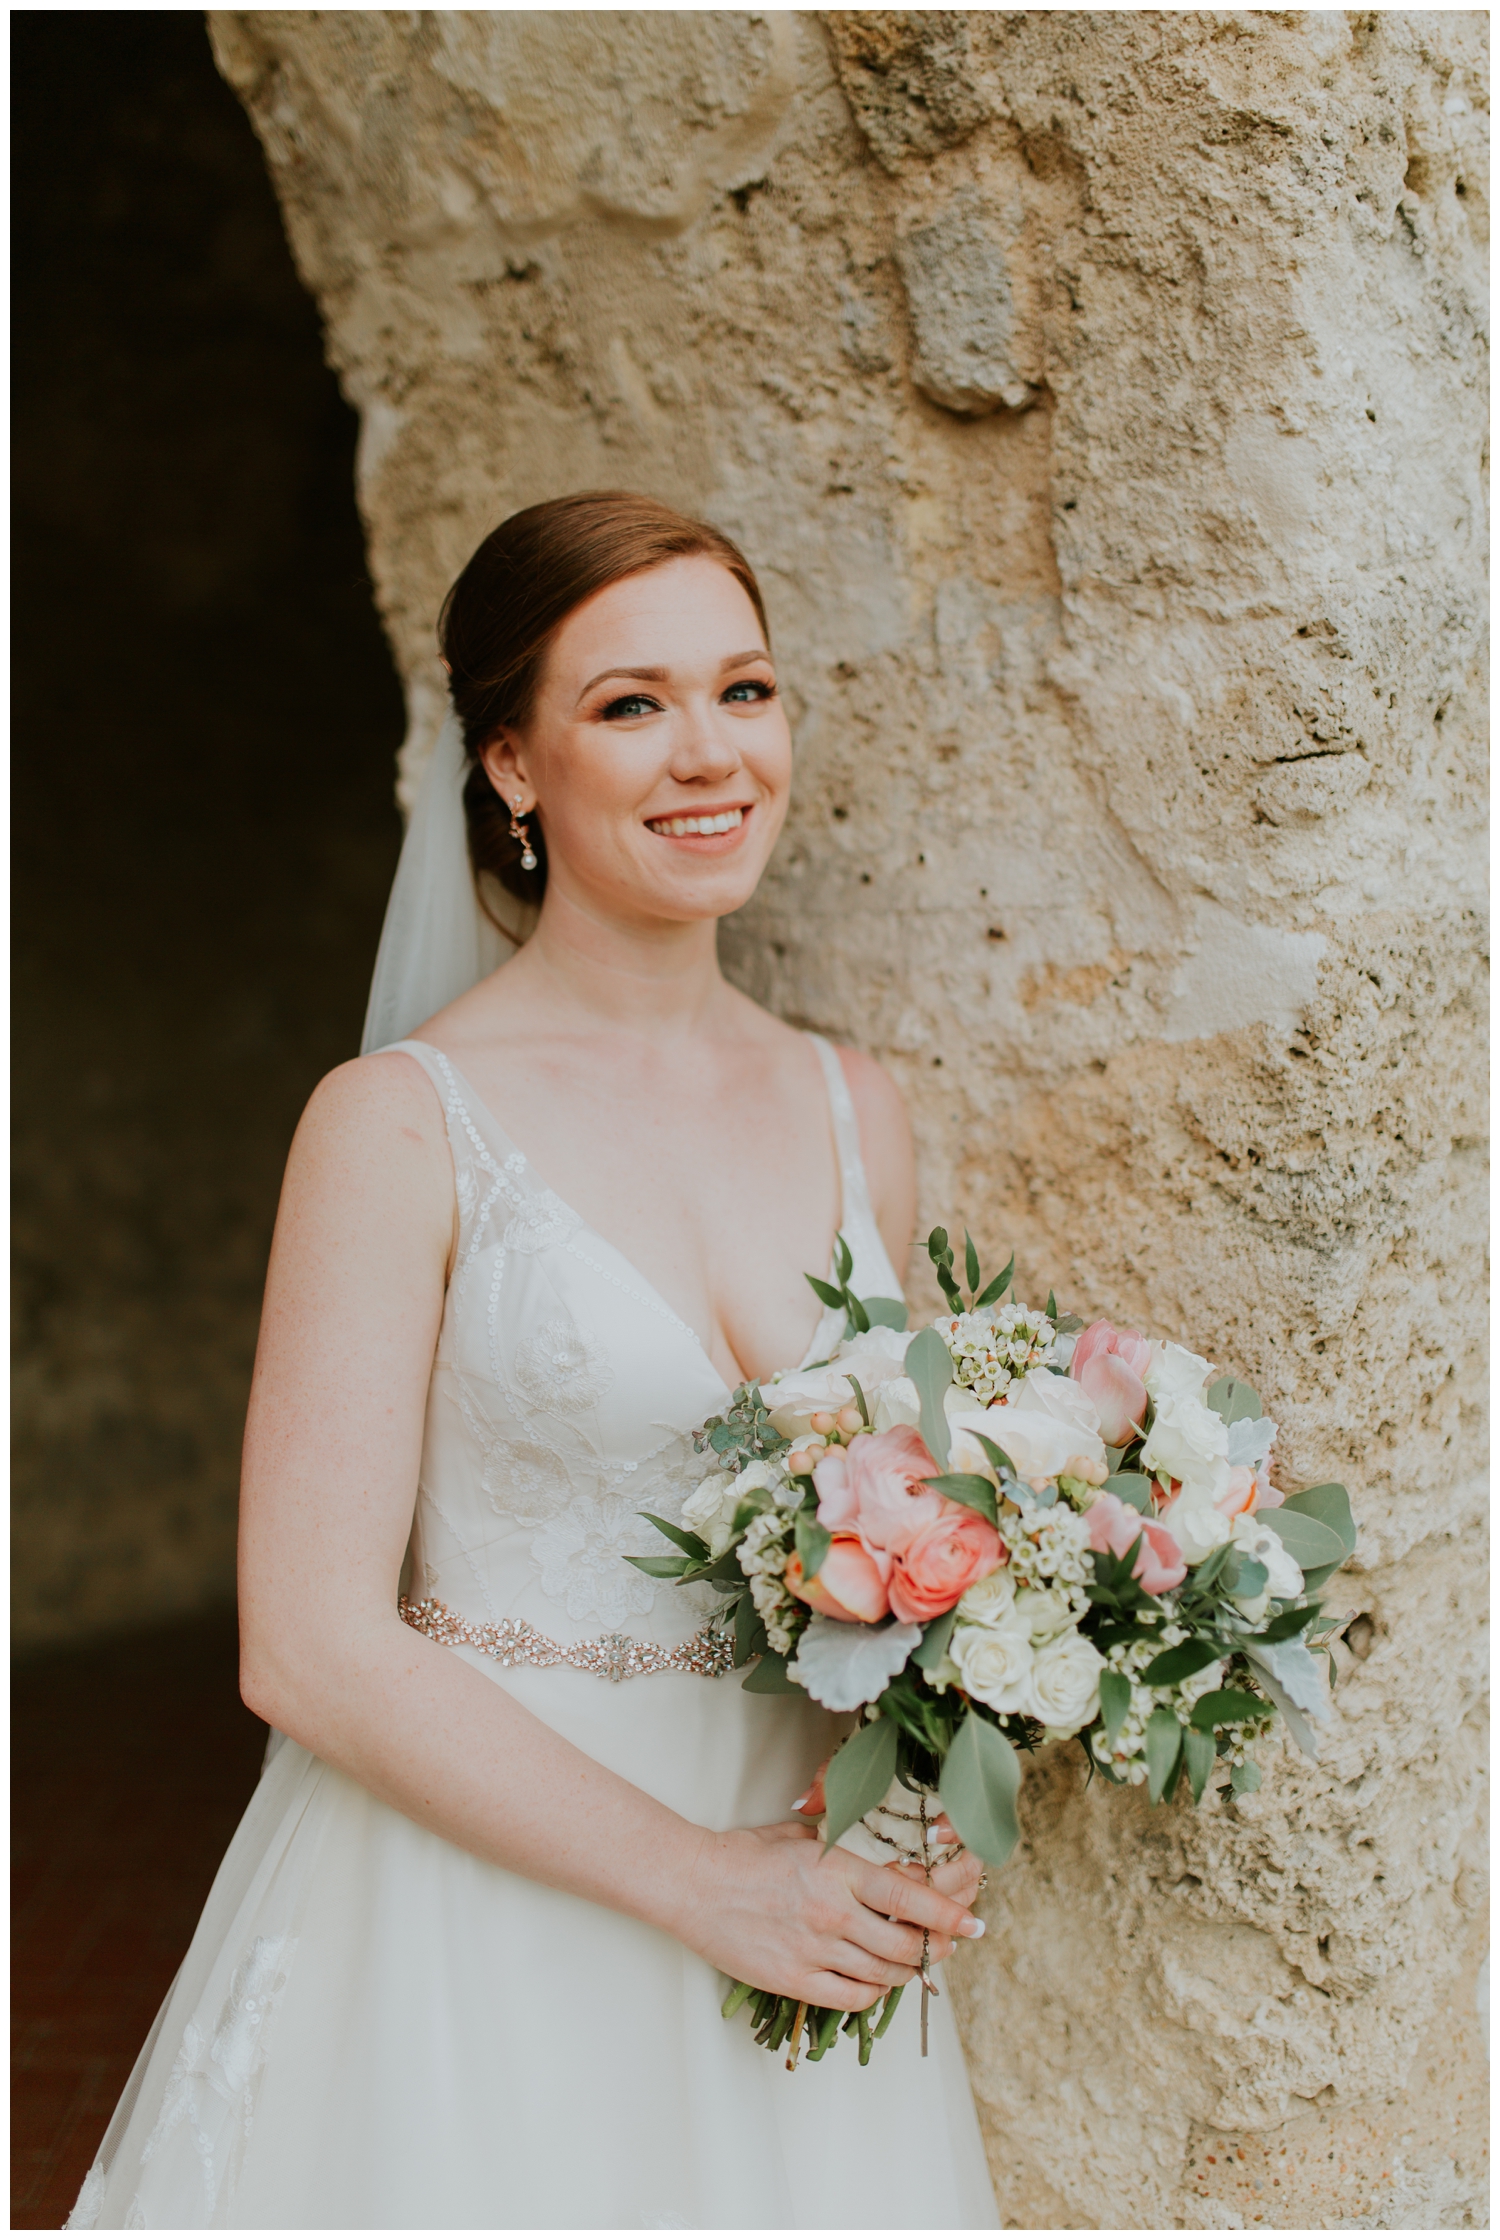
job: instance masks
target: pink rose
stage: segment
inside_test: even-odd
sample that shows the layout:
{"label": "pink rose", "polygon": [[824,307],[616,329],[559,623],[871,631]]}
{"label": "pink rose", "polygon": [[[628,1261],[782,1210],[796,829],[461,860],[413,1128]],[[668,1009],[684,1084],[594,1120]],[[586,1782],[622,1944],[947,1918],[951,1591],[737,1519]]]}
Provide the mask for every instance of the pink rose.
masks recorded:
{"label": "pink rose", "polygon": [[924,1623],[952,1609],[962,1595],[979,1579],[998,1569],[1004,1557],[998,1533],[981,1515],[959,1504],[943,1501],[940,1515],[917,1530],[895,1561],[890,1577],[889,1596],[891,1610],[905,1623]]}
{"label": "pink rose", "polygon": [[1151,1523],[1113,1494],[1102,1493],[1086,1512],[1090,1545],[1096,1550],[1124,1557],[1139,1538],[1142,1544],[1132,1574],[1148,1594],[1158,1595],[1178,1586],[1186,1574],[1187,1566],[1175,1538],[1163,1525]]}
{"label": "pink rose", "polygon": [[884,1433],[859,1435],[843,1450],[829,1450],[814,1469],[814,1482],[819,1495],[818,1519],[828,1530],[855,1530],[866,1546],[900,1556],[919,1530],[939,1516],[944,1506],[943,1496],[921,1481],[937,1474],[937,1465],[916,1429],[902,1424]]}
{"label": "pink rose", "polygon": [[1100,1318],[1078,1337],[1069,1372],[1080,1384],[1098,1411],[1102,1436],[1110,1446],[1120,1446],[1141,1430],[1149,1398],[1143,1379],[1150,1357],[1150,1342],[1135,1331],[1117,1331],[1109,1321]]}
{"label": "pink rose", "polygon": [[891,1606],[886,1589],[893,1562],[889,1556],[867,1549],[854,1533],[836,1533],[816,1575],[810,1580],[804,1578],[801,1558],[793,1552],[784,1575],[788,1589],[822,1615],[847,1622],[873,1623],[886,1616]]}
{"label": "pink rose", "polygon": [[1227,1485],[1215,1501],[1215,1507],[1231,1518],[1254,1510],[1257,1505],[1257,1490],[1255,1474],[1248,1466],[1241,1465],[1230,1468]]}

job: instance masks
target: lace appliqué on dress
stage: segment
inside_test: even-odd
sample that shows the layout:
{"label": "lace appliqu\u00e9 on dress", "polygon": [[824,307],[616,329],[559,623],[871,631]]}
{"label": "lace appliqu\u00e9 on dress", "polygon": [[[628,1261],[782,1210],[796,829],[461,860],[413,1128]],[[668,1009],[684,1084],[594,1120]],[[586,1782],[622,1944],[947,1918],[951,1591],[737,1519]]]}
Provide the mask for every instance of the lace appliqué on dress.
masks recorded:
{"label": "lace appliqu\u00e9 on dress", "polygon": [[657,1584],[624,1560],[625,1556],[655,1553],[661,1537],[642,1521],[632,1499],[606,1496],[599,1498],[577,1498],[532,1540],[532,1554],[540,1569],[542,1591],[565,1608],[575,1623],[597,1618],[609,1627],[621,1626],[630,1615],[646,1615],[654,1605]]}
{"label": "lace appliqu\u00e9 on dress", "polygon": [[65,2222],[64,2230],[94,2230],[105,2193],[105,2175],[101,2163],[95,2162],[87,2173],[72,2211]]}
{"label": "lace appliqu\u00e9 on dress", "polygon": [[594,1336],[568,1316],[553,1318],[515,1348],[514,1380],[526,1402],[537,1409],[571,1416],[597,1404],[611,1388],[615,1374],[603,1348]]}
{"label": "lace appliqu\u00e9 on dress", "polygon": [[236,1971],[210,2040],[195,2021],[188,2024],[165,2091],[160,2117],[140,2153],[146,2165],[180,2127],[186,2125],[201,2164],[206,2208],[212,2212],[237,2176],[252,2127],[257,2082],[267,2056],[267,2026],[285,1987],[296,1939],[286,1934],[258,1938]]}

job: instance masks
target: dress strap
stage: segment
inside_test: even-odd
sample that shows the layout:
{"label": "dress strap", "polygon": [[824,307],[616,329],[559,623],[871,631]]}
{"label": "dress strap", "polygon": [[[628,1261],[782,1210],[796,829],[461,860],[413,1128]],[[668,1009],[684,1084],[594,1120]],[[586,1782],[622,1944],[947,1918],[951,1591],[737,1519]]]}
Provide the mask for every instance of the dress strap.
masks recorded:
{"label": "dress strap", "polygon": [[892,1266],[875,1219],[860,1142],[858,1122],[848,1084],[836,1050],[823,1036],[810,1032],[824,1072],[841,1176],[842,1198],[841,1230],[854,1258],[853,1287],[861,1296],[902,1296],[900,1279]]}

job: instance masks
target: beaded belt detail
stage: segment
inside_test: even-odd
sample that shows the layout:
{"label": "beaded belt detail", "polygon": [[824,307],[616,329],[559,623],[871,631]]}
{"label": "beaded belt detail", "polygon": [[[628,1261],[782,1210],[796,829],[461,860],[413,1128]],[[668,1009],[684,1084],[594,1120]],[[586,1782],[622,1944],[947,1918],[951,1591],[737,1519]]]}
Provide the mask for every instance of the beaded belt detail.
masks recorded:
{"label": "beaded belt detail", "polygon": [[398,1604],[401,1620],[440,1646],[470,1646],[504,1666],[550,1667],[562,1664],[617,1682],[627,1678],[670,1671],[717,1679],[733,1667],[733,1638],[709,1625],[687,1641],[669,1649],[616,1632],[565,1646],[552,1640],[524,1621],[505,1619],[497,1623],[473,1624],[434,1599],[413,1603],[403,1595]]}

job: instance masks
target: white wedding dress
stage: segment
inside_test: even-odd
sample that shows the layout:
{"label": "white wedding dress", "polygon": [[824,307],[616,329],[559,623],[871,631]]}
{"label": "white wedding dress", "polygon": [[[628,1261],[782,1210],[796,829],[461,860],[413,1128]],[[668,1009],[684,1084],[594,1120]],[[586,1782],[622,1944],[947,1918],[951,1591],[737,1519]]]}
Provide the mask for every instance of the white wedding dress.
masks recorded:
{"label": "white wedding dress", "polygon": [[[663,1932],[488,1864],[415,1824],[288,1739],[273,1736],[262,1776],[70,2221],[73,2229],[993,2227],[997,2219],[950,2001],[934,2005],[931,2058],[919,2058],[917,1997],[909,1993],[864,2071],[849,2040],[795,2073],[754,2043],[747,2015],[720,2018],[725,1979]],[[703,1625],[684,1590],[654,1583],[622,1559],[665,1546],[638,1510],[672,1515],[702,1468],[688,1434],[728,1396],[697,1337],[631,1265],[545,1186],[445,1056],[408,1040],[443,1102],[455,1168],[461,1237],[432,1374],[408,1575],[409,1597],[441,1603],[476,1630],[524,1620],[552,1642],[682,1643]],[[741,1673],[643,1672],[619,1681],[564,1663],[502,1665],[462,1644],[458,1654],[588,1753],[693,1821],[718,1829],[784,1820],[839,1726],[804,1698],[744,1693]],[[850,1096],[834,1052],[818,1042],[830,1092],[857,1291],[899,1294],[871,1212]],[[840,1332],[831,1314],[806,1357],[825,1355]],[[517,1796],[515,1809],[545,1818],[546,1798]]]}

